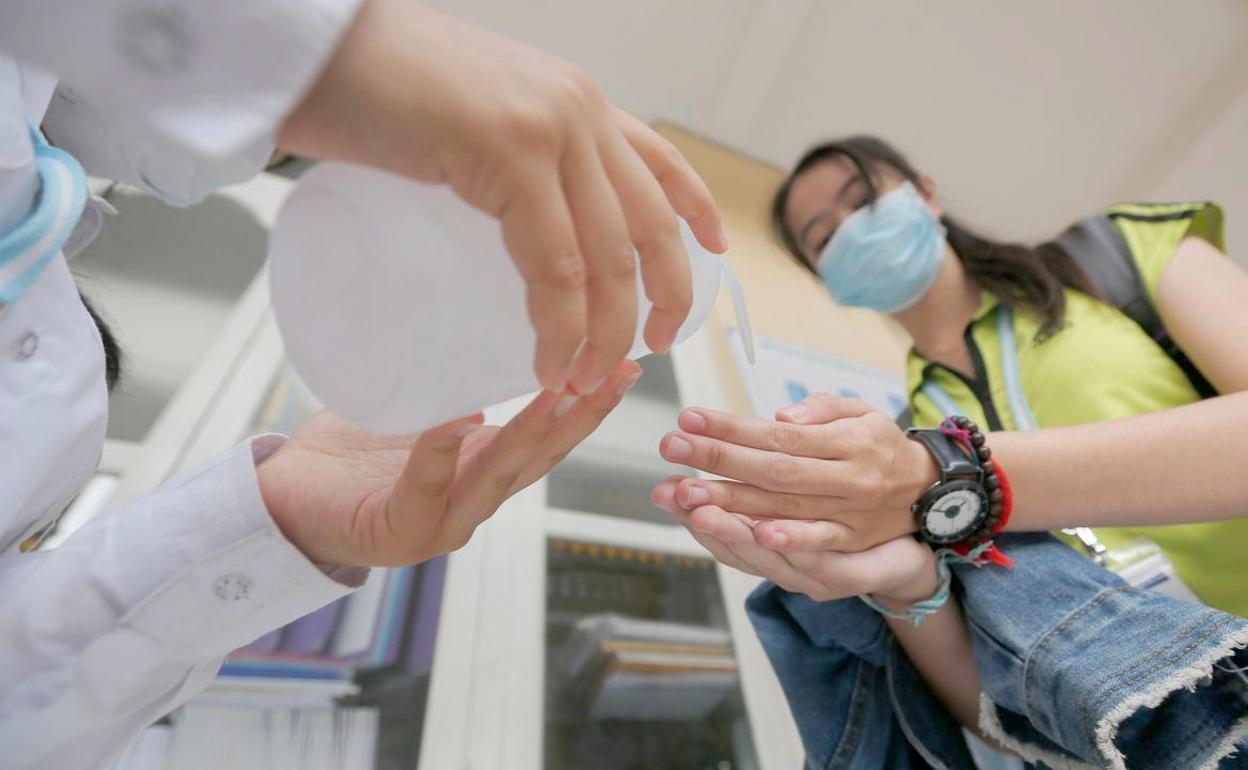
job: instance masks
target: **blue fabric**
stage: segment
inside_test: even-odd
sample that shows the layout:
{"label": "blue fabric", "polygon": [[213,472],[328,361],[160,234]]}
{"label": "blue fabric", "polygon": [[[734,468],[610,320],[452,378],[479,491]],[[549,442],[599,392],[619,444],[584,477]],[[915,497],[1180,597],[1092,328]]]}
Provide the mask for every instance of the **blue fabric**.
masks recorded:
{"label": "blue fabric", "polygon": [[[923,750],[949,768],[975,768],[955,722],[943,709],[902,654],[881,616],[856,599],[820,604],[767,583],[751,595],[746,607],[782,684],[807,753],[806,770],[864,770],[926,768],[930,761],[912,751],[903,729],[904,723],[918,734]],[[917,727],[903,722],[903,714],[919,720]]]}
{"label": "blue fabric", "polygon": [[33,284],[53,257],[60,252],[80,218],[87,199],[86,173],[72,156],[48,144],[37,130],[32,128],[31,133],[34,146],[36,170],[39,177],[39,188],[33,208],[16,227],[0,236],[0,304],[9,305],[17,301]]}
{"label": "blue fabric", "polygon": [[[1248,679],[1233,669],[1248,664],[1248,649],[1222,654],[1232,638],[1248,641],[1248,621],[1205,607],[1134,588],[1045,533],[1004,536],[998,541],[1015,562],[1015,568],[956,566],[957,590],[970,630],[985,695],[992,701],[994,717],[1008,737],[1027,748],[1027,755],[1101,766],[1107,761],[1097,747],[1097,727],[1127,700],[1150,692],[1171,693],[1158,706],[1136,708],[1119,726],[1113,746],[1126,756],[1128,768],[1147,770],[1198,766],[1214,755],[1248,711]],[[746,607],[785,691],[806,750],[808,768],[847,768],[974,767],[957,724],[936,700],[905,657],[884,621],[856,598],[819,604],[765,582],[750,596]],[[1220,658],[1207,681],[1183,669]],[[1219,768],[1248,765],[1247,747]]]}
{"label": "blue fabric", "polygon": [[882,196],[870,206],[863,207],[844,220],[825,246],[817,264],[817,271],[834,299],[841,304],[868,308],[887,313],[899,311],[917,302],[934,284],[946,254],[944,229],[921,196],[909,181]]}

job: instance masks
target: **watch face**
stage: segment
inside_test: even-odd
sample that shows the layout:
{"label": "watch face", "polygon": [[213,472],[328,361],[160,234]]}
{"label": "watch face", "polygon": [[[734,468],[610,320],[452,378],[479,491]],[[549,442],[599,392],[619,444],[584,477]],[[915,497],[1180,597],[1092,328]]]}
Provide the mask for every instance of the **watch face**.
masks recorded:
{"label": "watch face", "polygon": [[922,533],[929,541],[937,543],[951,543],[964,539],[975,532],[987,516],[988,504],[981,487],[973,482],[952,482],[930,492],[930,501],[921,516]]}

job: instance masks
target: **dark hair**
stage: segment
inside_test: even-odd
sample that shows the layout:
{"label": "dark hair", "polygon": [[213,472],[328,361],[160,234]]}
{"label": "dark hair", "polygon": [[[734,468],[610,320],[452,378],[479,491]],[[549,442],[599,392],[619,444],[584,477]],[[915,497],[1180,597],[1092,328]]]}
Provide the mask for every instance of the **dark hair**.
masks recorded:
{"label": "dark hair", "polygon": [[107,388],[111,391],[121,376],[122,364],[122,356],[120,348],[108,325],[104,322],[82,293],[79,294],[82,303],[95,324],[101,338],[105,356],[105,374]]}
{"label": "dark hair", "polygon": [[[948,215],[941,220],[947,232],[948,241],[969,276],[1003,303],[1013,307],[1025,305],[1045,319],[1037,336],[1046,337],[1060,329],[1064,321],[1066,307],[1065,288],[1073,288],[1098,298],[1099,293],[1086,274],[1063,249],[1054,243],[1045,243],[1034,246],[994,241],[975,232]],[[879,165],[889,166],[918,187],[920,182],[919,172],[902,154],[883,140],[870,136],[854,136],[814,146],[803,155],[774,196],[771,211],[773,228],[786,249],[808,270],[815,270],[802,256],[801,249],[785,221],[788,198],[794,180],[802,173],[819,162],[843,155],[856,167],[867,190],[866,203],[873,203],[878,195],[876,182]]]}

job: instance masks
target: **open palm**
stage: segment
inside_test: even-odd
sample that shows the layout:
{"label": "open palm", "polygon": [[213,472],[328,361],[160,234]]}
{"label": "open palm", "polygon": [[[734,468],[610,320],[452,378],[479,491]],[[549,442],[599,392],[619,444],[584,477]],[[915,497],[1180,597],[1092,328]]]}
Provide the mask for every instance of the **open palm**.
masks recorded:
{"label": "open palm", "polygon": [[258,468],[264,502],[287,538],[318,564],[389,566],[415,563],[464,546],[479,523],[489,518],[506,499],[545,474],[601,423],[641,373],[637,363],[620,363],[598,390],[569,404],[569,397],[543,392],[505,426],[485,426],[479,413],[412,436],[382,436],[360,430],[324,411],[297,430],[285,444]]}

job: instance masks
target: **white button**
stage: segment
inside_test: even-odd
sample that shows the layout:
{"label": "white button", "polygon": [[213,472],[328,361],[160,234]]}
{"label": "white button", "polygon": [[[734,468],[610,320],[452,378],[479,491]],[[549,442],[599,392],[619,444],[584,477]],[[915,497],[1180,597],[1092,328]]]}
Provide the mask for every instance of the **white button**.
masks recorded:
{"label": "white button", "polygon": [[252,583],[250,578],[240,573],[228,573],[217,578],[214,584],[214,593],[220,599],[226,601],[237,601],[246,598]]}
{"label": "white button", "polygon": [[16,346],[16,358],[20,361],[24,361],[32,357],[38,349],[40,340],[39,335],[31,330],[21,337]]}

